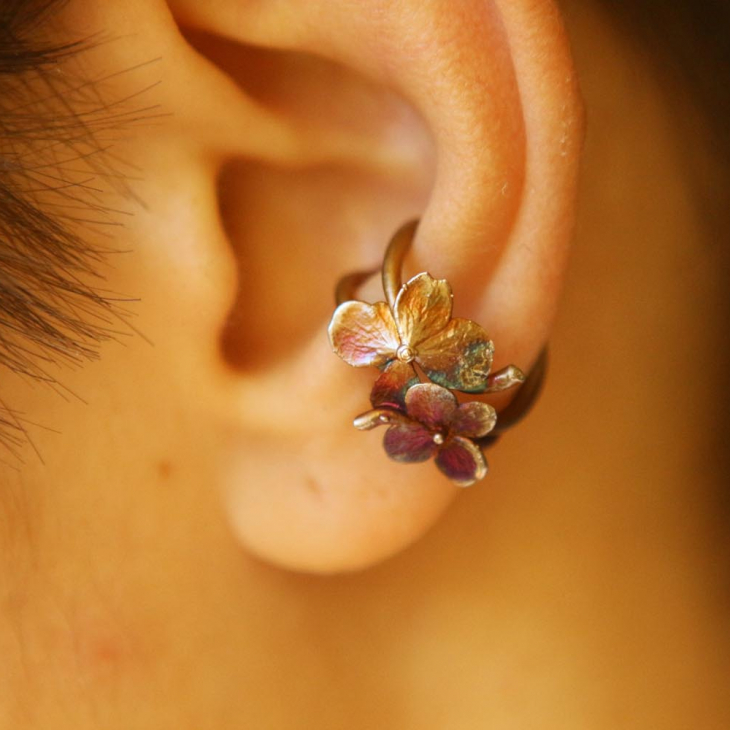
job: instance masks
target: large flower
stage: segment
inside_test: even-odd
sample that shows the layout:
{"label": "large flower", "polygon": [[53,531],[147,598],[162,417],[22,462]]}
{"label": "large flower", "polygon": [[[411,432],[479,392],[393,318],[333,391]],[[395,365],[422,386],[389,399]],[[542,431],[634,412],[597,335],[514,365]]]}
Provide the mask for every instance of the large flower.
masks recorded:
{"label": "large flower", "polygon": [[432,383],[420,383],[409,388],[402,400],[399,392],[393,392],[382,406],[373,396],[374,409],[357,417],[353,423],[359,430],[369,430],[380,425],[390,426],[384,437],[384,446],[388,455],[396,461],[409,463],[422,462],[434,456],[438,468],[459,486],[468,486],[486,476],[488,467],[481,450],[472,440],[485,436],[496,426],[497,414],[492,406],[480,402],[458,403],[455,396],[447,389]]}
{"label": "large flower", "polygon": [[391,379],[397,379],[404,387],[416,377],[412,363],[417,363],[432,381],[450,389],[476,393],[484,392],[488,387],[488,378],[493,356],[493,344],[482,327],[469,320],[451,317],[453,294],[447,281],[433,279],[428,273],[421,273],[409,280],[399,291],[392,311],[384,301],[371,304],[355,300],[345,302],[336,309],[329,327],[329,335],[334,352],[354,367],[377,366]]}

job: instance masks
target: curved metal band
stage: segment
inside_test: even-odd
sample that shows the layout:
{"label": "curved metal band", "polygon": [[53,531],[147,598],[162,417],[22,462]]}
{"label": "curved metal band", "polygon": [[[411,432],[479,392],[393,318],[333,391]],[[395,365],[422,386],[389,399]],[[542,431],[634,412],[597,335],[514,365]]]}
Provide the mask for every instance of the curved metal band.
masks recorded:
{"label": "curved metal band", "polygon": [[404,260],[412,242],[419,223],[417,219],[403,225],[395,234],[389,244],[385,254],[382,269],[382,282],[386,300],[391,309],[394,309],[396,297],[402,286],[401,274]]}
{"label": "curved metal band", "polygon": [[[408,222],[399,229],[391,240],[386,250],[381,271],[383,289],[387,303],[392,310],[395,304],[395,300],[402,284],[401,274],[403,262],[412,242],[419,221],[417,219]],[[338,305],[346,301],[357,299],[356,294],[357,290],[367,279],[376,274],[377,269],[365,272],[355,272],[346,275],[339,280],[335,292],[335,298]]]}
{"label": "curved metal band", "polygon": [[347,301],[357,300],[356,293],[359,287],[369,278],[378,271],[374,270],[372,271],[351,273],[344,276],[338,281],[335,291],[335,301],[338,306]]}
{"label": "curved metal band", "polygon": [[[547,369],[548,351],[547,346],[541,352],[535,364],[509,404],[499,413],[496,427],[489,435],[476,441],[481,447],[489,447],[506,431],[523,419],[533,407],[542,389]],[[392,238],[386,250],[382,267],[382,282],[386,300],[390,308],[394,310],[395,300],[402,285],[401,273],[404,260],[413,240],[419,221],[412,220],[402,226]],[[357,272],[346,275],[338,282],[335,294],[337,304],[356,299],[356,292],[360,285],[378,271]]]}
{"label": "curved metal band", "polygon": [[525,381],[521,384],[514,397],[506,407],[498,412],[497,424],[492,432],[487,436],[477,440],[478,445],[485,448],[494,444],[502,434],[521,421],[530,411],[536,402],[544,384],[548,362],[548,348],[544,347],[535,364],[526,377]]}

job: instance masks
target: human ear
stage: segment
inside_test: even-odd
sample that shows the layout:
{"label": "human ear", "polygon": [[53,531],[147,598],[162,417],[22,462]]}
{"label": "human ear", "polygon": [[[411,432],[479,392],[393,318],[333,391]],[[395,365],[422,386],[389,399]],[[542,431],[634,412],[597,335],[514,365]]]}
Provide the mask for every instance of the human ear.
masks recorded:
{"label": "human ear", "polygon": [[234,374],[230,402],[240,441],[223,479],[232,526],[243,544],[264,558],[297,569],[327,572],[365,567],[409,545],[436,520],[457,491],[429,464],[405,467],[389,461],[381,452],[380,437],[352,430],[351,417],[367,406],[368,376],[348,369],[329,352],[325,334],[332,288],[339,274],[376,265],[391,232],[408,216],[422,218],[408,266],[412,274],[425,269],[453,284],[457,311],[485,325],[496,344],[496,365],[515,362],[529,368],[548,338],[571,232],[582,122],[572,66],[558,12],[551,2],[466,0],[342,3],[328,0],[202,3],[173,0],[171,10],[191,42],[280,122],[288,125],[299,144],[276,160],[262,164],[233,156],[222,171],[223,216],[238,259],[239,289],[224,339],[223,353]]}
{"label": "human ear", "polygon": [[[324,573],[364,568],[410,545],[435,522],[458,491],[430,464],[403,466],[386,459],[377,433],[363,434],[352,428],[352,417],[365,409],[373,374],[349,369],[331,353],[326,334],[335,282],[343,273],[376,266],[393,231],[408,218],[421,219],[405,275],[426,271],[452,283],[457,314],[482,323],[496,344],[495,368],[513,362],[528,370],[548,338],[571,232],[582,123],[572,65],[558,12],[552,2],[528,0],[411,0],[347,3],[324,0],[218,1],[170,0],[168,13],[140,2],[138,9],[150,16],[140,34],[163,30],[168,72],[166,100],[176,132],[160,144],[179,144],[184,156],[155,154],[161,168],[178,160],[166,194],[179,199],[149,218],[149,227],[177,211],[195,233],[182,251],[180,216],[139,253],[148,263],[142,307],[164,301],[165,323],[151,324],[159,358],[174,350],[170,368],[182,363],[195,374],[185,398],[205,413],[205,441],[233,532],[248,551],[287,568]],[[192,179],[200,189],[195,195],[184,193]]]}

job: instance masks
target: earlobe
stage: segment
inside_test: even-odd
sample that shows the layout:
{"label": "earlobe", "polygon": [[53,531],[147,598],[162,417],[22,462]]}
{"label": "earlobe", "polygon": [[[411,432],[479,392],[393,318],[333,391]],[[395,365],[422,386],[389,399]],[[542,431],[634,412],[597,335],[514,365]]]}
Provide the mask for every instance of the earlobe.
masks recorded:
{"label": "earlobe", "polygon": [[[186,35],[211,38],[199,48],[215,48],[215,37],[260,48],[253,55],[270,52],[267,83],[258,100],[290,118],[294,135],[322,131],[321,151],[334,149],[323,133],[333,128],[312,114],[303,124],[301,97],[293,100],[276,75],[282,68],[315,84],[311,68],[338,68],[325,85],[334,99],[352,89],[342,78],[359,78],[375,103],[365,115],[377,115],[377,102],[398,96],[427,132],[435,162],[428,192],[412,175],[397,177],[398,166],[380,165],[375,175],[365,158],[340,147],[337,173],[310,161],[276,169],[253,168],[245,161],[234,162],[225,186],[226,211],[245,211],[247,201],[268,190],[266,200],[243,225],[233,212],[227,229],[247,284],[232,312],[223,356],[229,364],[225,402],[230,403],[231,448],[221,468],[231,522],[242,544],[265,559],[298,570],[329,572],[364,568],[413,543],[442,513],[457,491],[426,465],[397,465],[382,456],[378,434],[359,434],[350,424],[366,403],[370,381],[364,373],[349,371],[328,349],[325,332],[335,281],[345,271],[372,267],[381,257],[393,227],[416,214],[422,218],[404,276],[426,271],[453,284],[457,314],[484,324],[496,346],[495,370],[512,361],[529,369],[547,340],[571,232],[577,166],[582,130],[579,102],[559,17],[552,3],[525,0],[337,3],[328,0],[206,4],[177,0],[170,4]],[[257,312],[250,296],[251,287],[263,290],[279,281],[288,307]],[[292,330],[272,359],[254,362],[249,355],[264,348],[277,318]],[[400,149],[385,125],[368,143],[386,160]],[[292,213],[291,189],[303,200],[317,200],[320,206]],[[299,225],[286,228],[287,215]]]}

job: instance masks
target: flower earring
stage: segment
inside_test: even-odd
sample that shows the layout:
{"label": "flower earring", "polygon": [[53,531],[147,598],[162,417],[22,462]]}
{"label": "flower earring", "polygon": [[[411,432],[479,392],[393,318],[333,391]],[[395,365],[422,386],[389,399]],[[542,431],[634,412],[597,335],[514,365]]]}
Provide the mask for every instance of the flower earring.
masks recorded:
{"label": "flower earring", "polygon": [[[482,450],[525,414],[536,398],[544,373],[546,357],[544,352],[527,380],[521,370],[512,364],[491,374],[494,345],[482,327],[468,319],[452,318],[452,291],[447,281],[432,278],[428,273],[419,273],[401,286],[401,267],[418,225],[414,220],[401,228],[390,242],[383,261],[382,278],[386,301],[370,304],[354,299],[355,290],[372,272],[352,274],[341,279],[336,292],[337,306],[328,329],[333,352],[353,367],[373,366],[381,370],[370,394],[372,409],[354,419],[355,428],[366,431],[385,424],[384,448],[390,458],[402,463],[418,463],[434,457],[437,467],[458,486],[468,486],[485,477],[488,468]],[[499,415],[491,405],[477,401],[459,402],[453,391],[476,394],[502,391],[523,383],[512,403]]]}

